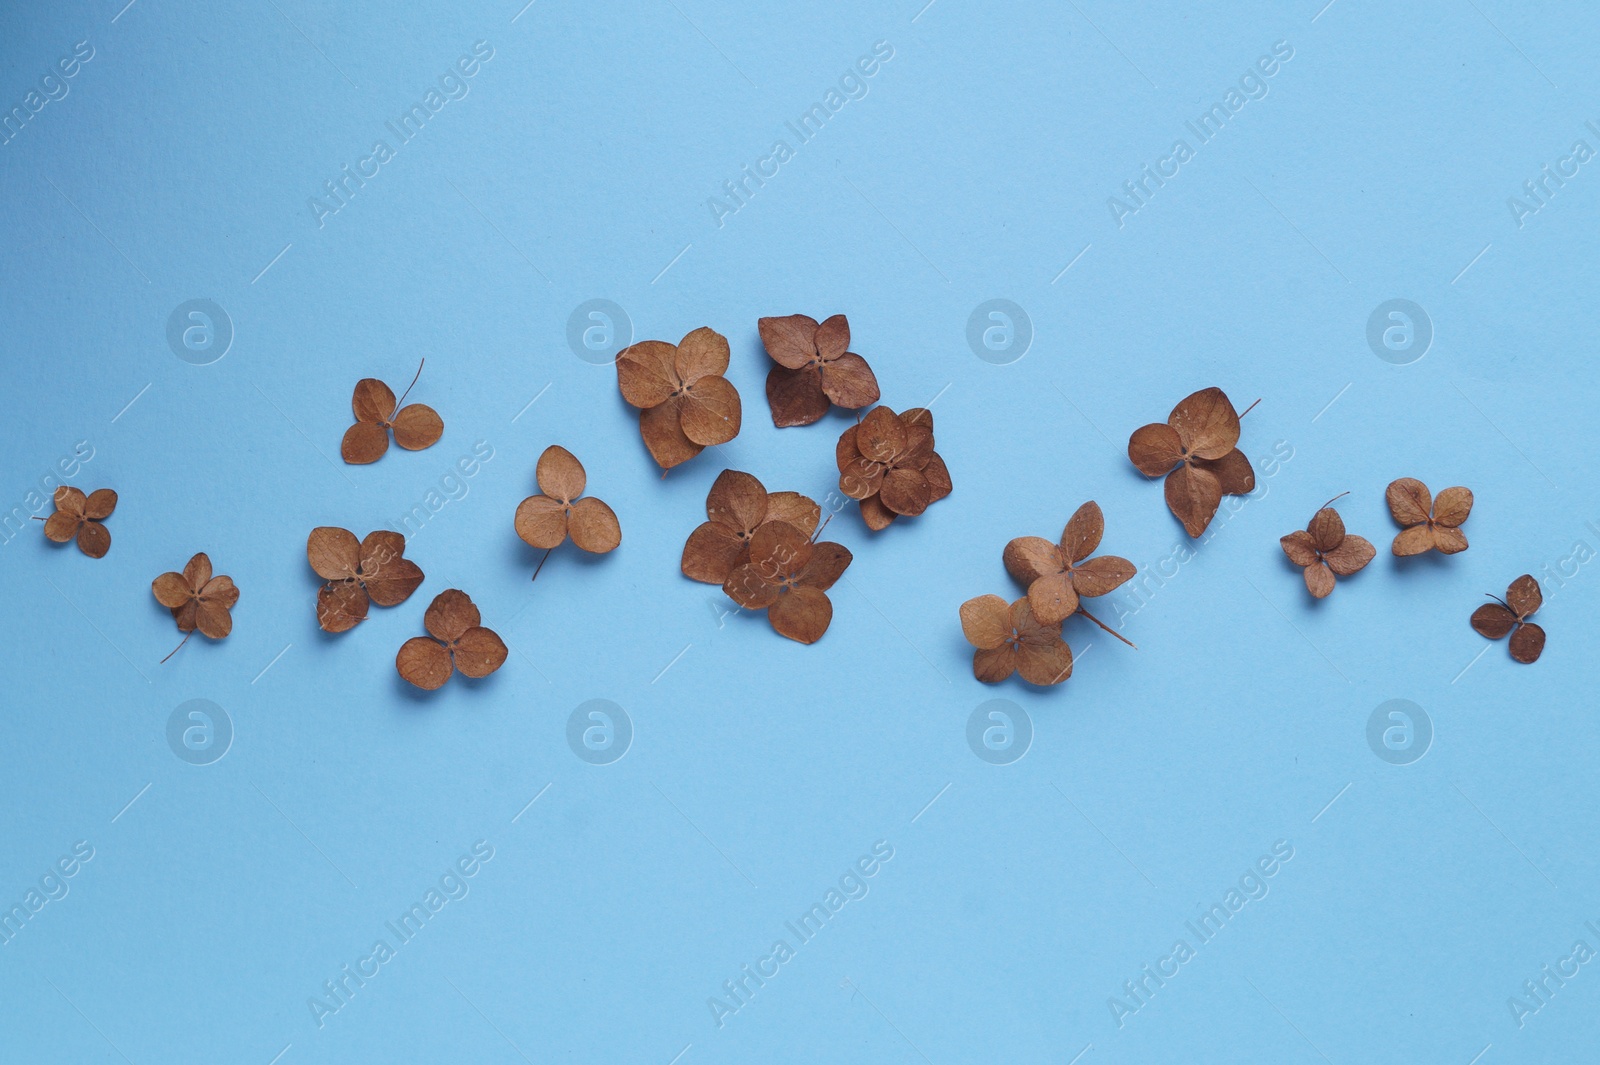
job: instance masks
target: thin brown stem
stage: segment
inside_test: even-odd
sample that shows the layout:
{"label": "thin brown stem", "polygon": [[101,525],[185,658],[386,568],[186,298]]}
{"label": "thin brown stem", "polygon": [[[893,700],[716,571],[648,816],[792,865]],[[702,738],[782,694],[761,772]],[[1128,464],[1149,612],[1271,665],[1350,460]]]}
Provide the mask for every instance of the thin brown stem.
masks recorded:
{"label": "thin brown stem", "polygon": [[419,367],[412,381],[397,402],[394,412],[390,416],[391,422],[399,411],[410,391],[420,377],[425,361],[425,356],[419,363]]}
{"label": "thin brown stem", "polygon": [[1336,501],[1344,496],[1351,494],[1348,490],[1337,495],[1326,502],[1321,509],[1325,509],[1330,506]]}
{"label": "thin brown stem", "polygon": [[547,550],[541,561],[536,568],[531,580],[536,581],[537,577],[548,559],[553,550],[553,548]]}
{"label": "thin brown stem", "polygon": [[1137,646],[1115,631],[1103,623],[1079,603],[1078,613],[1080,613],[1093,623],[1111,635],[1120,640],[1129,646],[1137,650]]}
{"label": "thin brown stem", "polygon": [[47,521],[48,519],[44,517],[37,516],[33,516],[31,520],[43,521]]}
{"label": "thin brown stem", "polygon": [[811,542],[816,543],[823,531],[834,515],[830,513],[822,522],[812,535]]}
{"label": "thin brown stem", "polygon": [[185,634],[183,640],[167,656],[162,659],[160,664],[163,664],[175,655],[187,642],[192,635],[194,630],[191,630]]}
{"label": "thin brown stem", "polygon": [[1241,419],[1252,410],[1262,401],[1259,398],[1251,404],[1248,408],[1239,415]]}

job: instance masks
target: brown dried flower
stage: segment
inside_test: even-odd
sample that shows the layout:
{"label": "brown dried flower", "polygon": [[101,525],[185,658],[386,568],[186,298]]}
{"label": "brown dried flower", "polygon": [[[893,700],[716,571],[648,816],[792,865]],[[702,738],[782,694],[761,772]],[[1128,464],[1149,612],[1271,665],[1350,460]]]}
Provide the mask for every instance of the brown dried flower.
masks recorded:
{"label": "brown dried flower", "polygon": [[1029,683],[1046,686],[1061,683],[1072,673],[1072,653],[1060,634],[1060,623],[1045,624],[1034,615],[1027,596],[1008,605],[1000,596],[990,594],[977,597],[962,604],[960,614],[964,635],[976,649],[973,658],[974,677],[986,683],[999,683],[1017,672]]}
{"label": "brown dried flower", "polygon": [[1468,488],[1458,486],[1444,489],[1434,499],[1423,482],[1408,477],[1395,480],[1387,487],[1386,498],[1393,517],[1403,528],[1393,541],[1392,550],[1395,556],[1413,556],[1434,548],[1447,555],[1465,551],[1469,545],[1459,527],[1469,516],[1473,502],[1473,494]]}
{"label": "brown dried flower", "polygon": [[873,532],[887,527],[897,516],[919,516],[931,504],[951,494],[952,484],[948,468],[934,449],[933,420],[930,410],[914,407],[898,415],[882,405],[871,410],[860,423],[846,429],[836,445],[836,462],[840,471],[840,491],[859,502],[864,521]]}
{"label": "brown dried flower", "polygon": [[1255,488],[1255,476],[1249,460],[1236,446],[1240,436],[1240,416],[1222,390],[1212,386],[1189,395],[1173,408],[1166,423],[1153,423],[1137,429],[1130,437],[1128,452],[1132,462],[1146,477],[1166,476],[1164,496],[1171,512],[1181,521],[1191,539],[1202,535],[1212,519],[1224,494],[1246,494]]}
{"label": "brown dried flower", "polygon": [[495,632],[481,625],[480,612],[465,593],[453,588],[440,593],[425,611],[424,624],[431,637],[415,637],[406,641],[397,653],[396,666],[400,676],[415,686],[430,691],[441,687],[456,670],[475,680],[496,672],[507,658],[508,648]]}
{"label": "brown dried flower", "polygon": [[847,409],[860,409],[878,401],[881,391],[867,360],[848,350],[851,332],[845,315],[835,315],[820,323],[804,314],[759,318],[758,329],[767,352],[776,364],[770,371],[765,386],[775,427],[811,424],[823,418],[832,403]]}
{"label": "brown dried flower", "polygon": [[184,640],[166,658],[171,658],[197,628],[204,636],[214,640],[227,637],[232,629],[231,609],[239,599],[239,590],[231,578],[225,575],[213,576],[212,564],[204,552],[194,555],[180,572],[165,572],[152,581],[152,592],[160,604],[170,609],[179,630],[185,634]]}
{"label": "brown dried flower", "polygon": [[708,494],[706,505],[708,520],[692,531],[684,547],[680,568],[684,575],[700,582],[720,585],[726,582],[734,569],[748,560],[751,538],[758,529],[771,522],[783,522],[798,529],[807,537],[814,535],[821,516],[821,507],[809,498],[794,492],[768,493],[760,481],[750,474],[735,470],[725,470],[715,481]]}
{"label": "brown dried flower", "polygon": [[369,464],[382,457],[388,449],[391,429],[397,445],[408,450],[422,450],[441,439],[444,426],[441,418],[432,408],[424,404],[400,405],[422,372],[423,359],[411,384],[397,402],[391,389],[381,380],[366,378],[358,381],[353,393],[352,407],[357,422],[346,431],[341,444],[341,455],[348,464]]}
{"label": "brown dried flower", "polygon": [[705,326],[688,333],[677,346],[661,341],[642,341],[623,350],[616,359],[620,392],[629,404],[640,409],[640,433],[652,457],[665,470],[696,456],[706,446],[721,444],[733,439],[741,429],[742,405],[736,388],[723,377],[731,360],[728,339]]}
{"label": "brown dried flower", "polygon": [[1349,576],[1367,566],[1375,556],[1375,547],[1363,537],[1346,533],[1342,517],[1331,507],[1337,496],[1316,512],[1305,530],[1298,530],[1280,538],[1280,545],[1291,562],[1303,568],[1303,577],[1309,593],[1319,600],[1332,592],[1336,583],[1335,576]]}
{"label": "brown dried flower", "polygon": [[1003,560],[1008,573],[1028,586],[1028,599],[1032,614],[1042,625],[1058,624],[1080,609],[1080,598],[1104,596],[1133,577],[1137,569],[1127,559],[1116,556],[1089,557],[1099,545],[1104,533],[1104,516],[1097,503],[1090,501],[1081,506],[1068,521],[1057,545],[1039,537],[1021,537],[1011,540],[1004,549]]}
{"label": "brown dried flower", "polygon": [[45,522],[44,533],[52,542],[63,543],[76,537],[77,545],[84,554],[96,559],[104,557],[110,548],[111,535],[102,522],[111,515],[119,498],[112,489],[99,489],[86,496],[79,488],[61,485],[54,492],[55,512]]}
{"label": "brown dried flower", "polygon": [[339,527],[317,527],[308,535],[307,556],[311,569],[326,581],[317,594],[317,616],[320,627],[331,634],[347,631],[366,618],[371,602],[387,607],[404,602],[424,580],[424,573],[415,562],[404,558],[405,540],[401,533],[385,530],[374,531],[358,542],[353,533]]}
{"label": "brown dried flower", "polygon": [[1497,602],[1480,606],[1471,616],[1471,625],[1480,634],[1492,640],[1498,640],[1510,633],[1510,651],[1512,659],[1524,664],[1530,664],[1539,658],[1545,646],[1546,635],[1542,627],[1527,620],[1542,606],[1542,591],[1533,575],[1524,574],[1511,583],[1504,600],[1491,596]]}
{"label": "brown dried flower", "polygon": [[767,610],[770,623],[778,634],[805,644],[815,643],[826,631],[832,619],[832,605],[826,594],[852,561],[852,553],[840,544],[829,542],[814,543],[802,529],[782,521],[770,521],[759,526],[750,538],[748,560],[736,566],[723,584],[724,592],[742,607]]}
{"label": "brown dried flower", "polygon": [[586,486],[586,473],[580,461],[563,447],[552,445],[543,452],[536,466],[536,482],[543,493],[525,498],[517,508],[513,525],[519,537],[533,547],[552,550],[570,537],[579,548],[587,552],[601,554],[614,550],[621,542],[620,524],[613,510],[598,498],[582,496]]}

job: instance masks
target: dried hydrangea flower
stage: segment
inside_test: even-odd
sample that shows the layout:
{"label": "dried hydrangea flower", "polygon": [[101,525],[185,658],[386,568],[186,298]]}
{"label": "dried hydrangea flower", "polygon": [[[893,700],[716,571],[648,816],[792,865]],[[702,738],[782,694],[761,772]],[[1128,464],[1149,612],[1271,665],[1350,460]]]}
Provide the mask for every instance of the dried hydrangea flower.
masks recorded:
{"label": "dried hydrangea flower", "polygon": [[104,557],[110,548],[111,535],[102,522],[112,514],[117,503],[117,494],[111,489],[99,489],[86,496],[79,488],[63,485],[54,490],[55,511],[45,522],[44,533],[52,542],[63,543],[75,538],[82,553],[96,559]]}
{"label": "dried hydrangea flower", "polygon": [[317,527],[308,535],[307,556],[310,566],[326,583],[318,590],[317,613],[319,626],[330,634],[347,631],[366,618],[371,602],[387,607],[404,602],[424,580],[424,573],[415,562],[404,558],[405,540],[401,533],[385,530],[374,531],[359,543],[351,531],[336,527]]}
{"label": "dried hydrangea flower", "polygon": [[820,324],[809,316],[798,314],[781,317],[762,317],[757,326],[767,352],[776,365],[770,370],[765,386],[775,427],[811,424],[821,419],[832,405],[858,410],[878,401],[880,393],[877,381],[865,358],[848,350],[851,332],[845,315],[833,315]]}
{"label": "dried hydrangea flower", "polygon": [[837,581],[852,560],[851,552],[840,544],[829,542],[813,543],[804,531],[785,522],[772,520],[758,527],[750,539],[748,560],[735,567],[723,585],[725,593],[743,608],[766,609],[772,628],[782,636],[810,645],[820,639],[831,623],[832,607],[826,592]]}
{"label": "dried hydrangea flower", "polygon": [[424,624],[431,637],[414,637],[404,643],[397,654],[396,666],[400,676],[415,686],[430,691],[441,687],[455,671],[474,679],[485,677],[496,671],[507,658],[508,648],[494,631],[482,626],[480,612],[465,593],[454,588],[440,593],[425,611]]}
{"label": "dried hydrangea flower", "polygon": [[586,472],[577,458],[560,445],[551,445],[542,454],[536,465],[536,481],[542,493],[524,499],[515,512],[514,527],[519,537],[535,548],[553,549],[570,537],[579,548],[590,553],[609,553],[621,544],[620,524],[611,507],[597,497],[582,497],[586,487]]}
{"label": "dried hydrangea flower", "polygon": [[660,341],[641,341],[623,350],[616,359],[620,392],[629,404],[640,409],[640,432],[650,454],[663,469],[670,469],[697,455],[706,446],[721,444],[733,439],[740,430],[742,416],[741,399],[735,387],[723,377],[730,362],[728,339],[705,326],[688,333],[677,346]]}
{"label": "dried hydrangea flower", "polygon": [[195,630],[214,640],[228,637],[232,628],[231,609],[239,599],[239,590],[230,577],[225,575],[213,575],[212,564],[204,552],[193,555],[181,573],[169,571],[158,576],[152,583],[152,590],[157,601],[170,610],[180,632],[185,634],[184,640],[166,658],[171,658]]}
{"label": "dried hydrangea flower", "polygon": [[1164,496],[1171,512],[1181,521],[1191,538],[1201,536],[1213,518],[1224,494],[1245,494],[1255,489],[1255,475],[1248,459],[1236,446],[1240,436],[1240,416],[1221,389],[1212,386],[1187,396],[1173,408],[1166,423],[1153,423],[1137,429],[1130,437],[1128,452],[1131,462],[1147,477],[1165,476]]}
{"label": "dried hydrangea flower", "polygon": [[1350,576],[1368,565],[1375,556],[1375,547],[1362,536],[1347,534],[1341,516],[1331,507],[1336,497],[1316,512],[1305,530],[1298,530],[1280,538],[1282,550],[1292,563],[1302,568],[1304,582],[1311,595],[1319,599],[1327,597],[1334,589],[1337,577]]}
{"label": "dried hydrangea flower", "polygon": [[1448,555],[1468,549],[1468,541],[1459,528],[1469,516],[1474,498],[1470,489],[1458,486],[1444,489],[1434,499],[1423,482],[1409,477],[1395,480],[1387,487],[1386,498],[1393,517],[1403,528],[1393,541],[1392,550],[1395,556],[1413,556],[1434,549]]}
{"label": "dried hydrangea flower", "polygon": [[1026,596],[1008,605],[998,596],[990,594],[977,597],[962,604],[960,614],[964,636],[976,648],[973,658],[974,677],[986,683],[999,683],[1017,672],[1029,683],[1045,686],[1061,683],[1072,674],[1072,651],[1060,636],[1060,623],[1045,624],[1034,616]]}
{"label": "dried hydrangea flower", "polygon": [[685,576],[701,582],[719,585],[724,583],[735,568],[748,560],[750,540],[761,526],[774,521],[784,522],[797,528],[809,538],[815,533],[821,516],[821,507],[809,498],[794,492],[768,493],[760,481],[750,474],[735,470],[725,470],[717,478],[708,494],[706,504],[708,520],[691,532],[683,551],[680,568]]}
{"label": "dried hydrangea flower", "polygon": [[1080,598],[1106,595],[1133,577],[1137,570],[1131,562],[1118,556],[1089,557],[1098,547],[1104,534],[1104,516],[1097,503],[1090,501],[1081,506],[1066,523],[1058,545],[1039,537],[1020,537],[1008,542],[1002,558],[1008,572],[1028,586],[1028,598],[1033,615],[1043,624],[1060,623],[1080,609]]}
{"label": "dried hydrangea flower", "polygon": [[836,445],[836,462],[840,472],[840,491],[859,502],[863,518],[871,531],[881,531],[898,516],[914,516],[923,513],[929,505],[951,494],[952,484],[948,468],[934,449],[932,413],[923,408],[912,408],[898,415],[882,405],[871,410],[860,423],[846,429]]}
{"label": "dried hydrangea flower", "polygon": [[1492,640],[1498,640],[1510,633],[1510,654],[1515,661],[1528,665],[1540,658],[1545,645],[1546,635],[1542,627],[1528,620],[1542,605],[1542,591],[1533,575],[1524,574],[1511,583],[1503,600],[1490,596],[1497,602],[1480,606],[1471,616],[1471,625],[1480,634]]}
{"label": "dried hydrangea flower", "polygon": [[369,464],[382,457],[388,449],[392,430],[396,444],[407,450],[420,450],[429,447],[441,438],[444,427],[442,420],[434,409],[424,404],[401,405],[420,376],[425,358],[406,391],[398,401],[389,387],[379,379],[367,378],[358,381],[352,396],[352,408],[357,422],[346,431],[341,444],[341,455],[348,464]]}

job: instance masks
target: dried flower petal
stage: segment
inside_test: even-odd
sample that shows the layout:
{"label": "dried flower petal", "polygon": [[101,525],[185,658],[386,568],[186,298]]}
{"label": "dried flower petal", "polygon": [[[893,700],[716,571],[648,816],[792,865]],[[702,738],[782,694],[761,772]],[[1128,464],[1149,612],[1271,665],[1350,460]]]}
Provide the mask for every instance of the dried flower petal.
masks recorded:
{"label": "dried flower petal", "polygon": [[307,543],[307,557],[312,570],[319,576],[329,581],[351,579],[355,578],[361,562],[361,544],[353,534],[341,528],[333,527],[317,527],[310,533]]}
{"label": "dried flower petal", "polygon": [[452,650],[455,668],[467,677],[480,679],[494,672],[503,665],[508,655],[508,648],[494,631],[478,626],[469,629],[457,640]]}
{"label": "dried flower petal", "polygon": [[1435,524],[1452,528],[1460,526],[1469,516],[1473,503],[1473,493],[1465,487],[1456,486],[1442,490],[1434,501],[1433,518]]}
{"label": "dried flower petal", "polygon": [[1324,553],[1332,551],[1341,544],[1345,536],[1344,524],[1338,512],[1331,507],[1322,507],[1312,518],[1307,529],[1317,550]]}
{"label": "dried flower petal", "polygon": [[1060,547],[1066,561],[1076,564],[1091,555],[1099,545],[1104,535],[1104,515],[1097,503],[1091,500],[1080,506],[1071,517],[1064,528],[1060,541]]}
{"label": "dried flower petal", "polygon": [[616,362],[621,393],[630,405],[643,409],[659,406],[672,395],[678,384],[675,368],[676,349],[673,345],[660,341],[643,341],[632,345],[619,353]]}
{"label": "dried flower petal", "polygon": [[586,486],[586,474],[582,465],[571,452],[558,445],[550,445],[541,455],[536,465],[535,480],[542,493],[564,504],[569,503],[583,494]]}
{"label": "dried flower petal", "polygon": [[84,554],[92,558],[102,558],[109,550],[111,538],[107,528],[98,522],[85,520],[77,534],[76,541],[79,548]]}
{"label": "dried flower petal", "polygon": [[1404,529],[1395,537],[1392,547],[1393,554],[1401,557],[1417,555],[1432,549],[1435,545],[1434,531],[1425,524]]}
{"label": "dried flower petal", "polygon": [[1130,438],[1128,449],[1129,456],[1135,467],[1148,477],[1164,476],[1183,460],[1184,444],[1170,424],[1152,423],[1136,429]]}
{"label": "dried flower petal", "polygon": [[672,396],[660,405],[641,410],[640,417],[641,435],[653,459],[664,469],[670,469],[698,455],[704,446],[691,440],[683,430],[682,397]]}
{"label": "dried flower petal", "polygon": [[1291,562],[1300,567],[1310,566],[1318,561],[1318,551],[1310,533],[1303,530],[1296,530],[1280,538],[1280,545]]}
{"label": "dried flower petal", "polygon": [[1212,473],[1218,478],[1223,495],[1243,495],[1254,491],[1256,484],[1254,471],[1247,456],[1237,447],[1220,459],[1214,460],[1196,459],[1194,465]]}
{"label": "dried flower petal", "polygon": [[678,379],[688,386],[706,377],[725,375],[730,362],[730,347],[727,338],[707,327],[702,327],[692,331],[681,340],[677,348],[674,365]]}
{"label": "dried flower petal", "polygon": [[1322,558],[1337,576],[1349,576],[1363,568],[1372,561],[1376,553],[1375,547],[1366,539],[1357,535],[1347,534],[1339,546],[1333,550],[1326,553]]}
{"label": "dried flower petal", "polygon": [[1521,619],[1525,619],[1535,613],[1542,606],[1542,592],[1536,579],[1527,573],[1512,582],[1508,589],[1506,599],[1507,604]]}
{"label": "dried flower petal", "polygon": [[394,393],[383,381],[371,377],[359,380],[353,391],[352,400],[352,410],[357,421],[382,424],[387,422],[395,411],[397,403]]}
{"label": "dried flower petal", "polygon": [[465,593],[455,589],[449,589],[439,594],[425,611],[424,626],[433,637],[447,644],[455,643],[469,629],[481,625],[481,616],[477,608]]}
{"label": "dried flower petal", "polygon": [[317,614],[319,626],[326,632],[338,633],[347,631],[366,618],[371,600],[362,587],[353,581],[333,581],[325,584],[319,589],[317,601]]}
{"label": "dried flower petal", "polygon": [[1200,536],[1206,529],[1220,504],[1222,495],[1220,481],[1209,471],[1185,464],[1169,473],[1165,482],[1164,495],[1169,508],[1179,519],[1191,539]]}
{"label": "dried flower petal", "polygon": [[771,358],[781,366],[792,370],[801,368],[813,360],[816,354],[816,336],[819,326],[815,320],[806,315],[796,314],[782,317],[763,317],[758,320],[758,330],[766,350]]}
{"label": "dried flower petal", "polygon": [[681,411],[682,433],[696,444],[707,446],[725,443],[737,436],[741,427],[742,413],[740,397],[735,387],[722,376],[703,376],[690,386],[684,396]]}
{"label": "dried flower petal", "polygon": [[209,558],[203,553],[197,553],[186,564],[182,573],[170,572],[162,574],[152,582],[152,591],[158,602],[169,608],[180,631],[188,633],[198,628],[207,638],[220,639],[231,633],[232,623],[230,611],[239,599],[239,591],[230,577],[223,575],[214,576]]}
{"label": "dried flower petal", "polygon": [[1010,634],[1009,605],[998,595],[987,594],[970,599],[961,605],[960,614],[963,632],[969,643],[980,649],[993,649],[1002,645]]}
{"label": "dried flower petal", "polygon": [[1317,560],[1303,569],[1303,575],[1306,586],[1311,595],[1319,599],[1328,596],[1334,589],[1336,583],[1334,574],[1327,564],[1321,560]]}
{"label": "dried flower petal", "polygon": [[766,382],[766,391],[774,423],[778,428],[815,423],[826,415],[830,407],[830,400],[824,389],[821,374],[816,368],[808,366],[798,369],[789,369],[775,364],[769,372]]}
{"label": "dried flower petal", "polygon": [[1448,555],[1458,553],[1467,549],[1469,545],[1466,537],[1459,529],[1436,525],[1432,529],[1434,546],[1442,553]]}
{"label": "dried flower petal", "polygon": [[569,530],[574,543],[581,549],[590,553],[607,553],[618,547],[621,541],[620,525],[615,514],[607,504],[597,498],[587,497],[575,501],[569,516]]}
{"label": "dried flower petal", "polygon": [[1498,603],[1488,603],[1477,608],[1470,617],[1470,624],[1475,630],[1489,639],[1496,640],[1503,638],[1518,624],[1517,615],[1507,607]]}
{"label": "dried flower petal", "polygon": [[1386,498],[1392,514],[1399,524],[1409,526],[1429,521],[1432,505],[1432,497],[1425,485],[1416,479],[1407,477],[1395,480],[1386,488]]}
{"label": "dried flower petal", "polygon": [[1530,664],[1536,661],[1542,653],[1546,640],[1546,634],[1542,627],[1533,623],[1524,623],[1512,636],[1510,642],[1510,653],[1514,660],[1524,664]]}
{"label": "dried flower petal", "polygon": [[390,442],[389,432],[381,425],[371,422],[358,422],[347,429],[341,442],[341,457],[349,464],[369,464],[376,461],[386,453]]}
{"label": "dried flower petal", "polygon": [[785,522],[798,528],[809,537],[814,534],[821,519],[821,506],[804,495],[789,491],[770,493],[767,498],[767,509],[765,520]]}
{"label": "dried flower petal", "polygon": [[802,586],[789,588],[768,607],[768,619],[776,632],[788,638],[804,644],[813,644],[824,635],[831,622],[832,606],[828,596],[820,589]]}
{"label": "dried flower petal", "polygon": [[420,403],[406,406],[395,415],[392,426],[396,445],[407,450],[421,450],[431,446],[441,438],[444,428],[442,418],[430,407]]}
{"label": "dried flower petal", "polygon": [[1235,448],[1240,436],[1240,420],[1232,404],[1220,388],[1210,387],[1194,393],[1184,399],[1174,408],[1169,417],[1169,424],[1183,441],[1188,454],[1204,459],[1219,459]]}
{"label": "dried flower petal", "polygon": [[99,489],[89,494],[84,507],[84,516],[90,520],[102,521],[112,515],[118,500],[117,492],[110,489]]}
{"label": "dried flower petal", "polygon": [[856,353],[846,352],[826,364],[820,373],[821,387],[828,399],[835,405],[849,409],[859,409],[877,402],[880,397],[880,389],[875,376],[866,360]]}
{"label": "dried flower petal", "polygon": [[396,664],[399,674],[414,686],[431,691],[440,688],[449,678],[453,670],[451,653],[445,646],[427,637],[414,637],[404,642],[397,655]]}

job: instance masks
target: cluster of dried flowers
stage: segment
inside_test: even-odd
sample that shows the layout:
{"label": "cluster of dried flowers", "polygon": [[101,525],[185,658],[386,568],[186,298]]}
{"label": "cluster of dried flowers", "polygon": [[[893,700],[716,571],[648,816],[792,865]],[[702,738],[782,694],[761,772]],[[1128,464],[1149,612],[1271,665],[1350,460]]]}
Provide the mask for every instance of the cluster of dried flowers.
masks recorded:
{"label": "cluster of dried flowers", "polygon": [[948,468],[935,450],[932,413],[924,408],[912,408],[900,414],[882,406],[873,408],[859,424],[845,429],[836,446],[836,460],[840,473],[839,484],[842,494],[858,501],[863,520],[871,531],[880,531],[900,516],[912,517],[922,514],[930,504],[951,495],[953,488]]}

